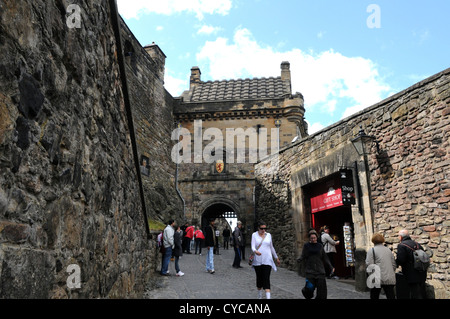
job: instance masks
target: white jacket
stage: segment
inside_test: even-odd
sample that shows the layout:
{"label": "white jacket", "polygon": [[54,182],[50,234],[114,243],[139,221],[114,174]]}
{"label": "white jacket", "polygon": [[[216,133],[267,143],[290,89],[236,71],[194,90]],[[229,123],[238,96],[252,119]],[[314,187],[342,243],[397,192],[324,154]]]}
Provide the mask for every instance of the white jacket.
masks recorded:
{"label": "white jacket", "polygon": [[336,243],[329,234],[324,232],[321,236],[322,245],[323,243],[325,253],[329,253],[333,252],[336,253],[336,249],[335,247]]}
{"label": "white jacket", "polygon": [[174,248],[174,232],[175,232],[172,226],[168,224],[164,230],[163,239],[163,244],[165,248],[171,247]]}

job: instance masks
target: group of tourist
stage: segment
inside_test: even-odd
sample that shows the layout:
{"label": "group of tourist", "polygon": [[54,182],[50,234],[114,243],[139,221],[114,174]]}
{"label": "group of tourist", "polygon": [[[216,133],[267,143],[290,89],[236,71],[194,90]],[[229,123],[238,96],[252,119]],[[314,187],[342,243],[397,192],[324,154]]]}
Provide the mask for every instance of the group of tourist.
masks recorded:
{"label": "group of tourist", "polygon": [[[370,299],[379,299],[380,293],[383,288],[387,299],[395,299],[396,295],[395,291],[396,285],[396,270],[400,265],[402,270],[401,274],[406,282],[405,291],[405,298],[420,299],[425,298],[425,292],[426,270],[419,270],[414,267],[415,251],[422,250],[421,245],[411,239],[408,231],[404,229],[400,231],[398,235],[400,243],[397,248],[397,258],[395,259],[394,255],[390,249],[384,245],[385,241],[384,236],[379,233],[375,233],[372,237],[372,241],[374,245],[367,253],[365,262],[367,266],[374,265],[379,268],[376,274],[378,277],[378,285],[371,285],[370,290]],[[335,270],[332,260],[336,251],[334,246],[340,243],[333,240],[329,235],[329,228],[325,227],[323,232],[319,236],[315,230],[309,230],[309,241],[304,245],[301,256],[297,261],[304,264],[305,271],[306,283],[302,291],[303,295],[308,299],[312,298],[315,290],[316,292],[316,299],[323,299],[327,298],[326,276],[327,272],[327,268],[332,270],[328,278],[332,277]],[[328,245],[333,248],[324,249]],[[317,241],[320,237],[321,242]]]}
{"label": "group of tourist", "polygon": [[[411,239],[407,230],[400,230],[399,236],[400,243],[397,248],[397,260],[391,250],[384,245],[384,237],[379,232],[373,235],[372,240],[374,247],[367,252],[366,264],[379,266],[379,285],[371,287],[370,294],[371,299],[378,299],[382,288],[385,292],[386,298],[391,299],[395,298],[396,270],[398,266],[402,266],[402,273],[408,285],[409,294],[410,298],[425,298],[425,289],[426,271],[416,270],[413,266],[415,249],[423,249],[420,245]],[[335,267],[333,259],[336,252],[335,247],[339,242],[332,239],[329,233],[329,228],[325,227],[320,235],[313,229],[309,231],[308,236],[309,241],[304,244],[301,255],[297,260],[303,267],[305,275],[305,287],[301,290],[305,298],[310,299],[316,294],[316,299],[327,299],[327,293],[326,278],[334,278]],[[280,261],[273,245],[271,233],[266,232],[267,226],[262,220],[257,226],[257,230],[252,234],[251,243],[252,254],[249,259],[256,275],[257,298],[261,299],[264,291],[266,299],[271,299],[270,275],[272,270],[277,271]],[[170,220],[162,235],[162,243],[163,255],[161,271],[161,275],[169,275],[168,265],[171,257],[175,259],[176,276],[183,276],[179,266],[179,258],[183,253],[182,237],[183,233],[180,227],[175,228],[175,222]],[[214,248],[217,244],[215,234],[214,219],[203,230],[197,229],[195,237],[204,235],[203,243],[207,250],[206,259],[206,272],[214,275]],[[241,268],[240,263],[242,259],[243,244],[242,223],[239,221],[231,236],[235,254],[232,267]]]}

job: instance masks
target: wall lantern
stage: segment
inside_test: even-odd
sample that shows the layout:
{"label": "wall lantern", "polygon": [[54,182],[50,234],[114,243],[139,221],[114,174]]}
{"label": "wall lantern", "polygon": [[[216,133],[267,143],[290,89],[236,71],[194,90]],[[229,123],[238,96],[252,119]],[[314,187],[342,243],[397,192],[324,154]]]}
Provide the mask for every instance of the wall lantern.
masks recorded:
{"label": "wall lantern", "polygon": [[279,178],[279,175],[277,174],[276,178],[272,180],[272,184],[276,185],[280,185],[280,186],[284,184],[285,182]]}
{"label": "wall lantern", "polygon": [[278,174],[277,174],[275,179],[272,180],[273,190],[278,193],[282,191],[284,183],[285,183],[284,181],[280,179]]}
{"label": "wall lantern", "polygon": [[364,156],[368,154],[369,144],[369,143],[374,142],[376,143],[377,153],[379,153],[379,145],[374,136],[370,136],[365,133],[361,124],[360,129],[358,135],[354,138],[351,141],[355,148],[357,152],[360,156]]}

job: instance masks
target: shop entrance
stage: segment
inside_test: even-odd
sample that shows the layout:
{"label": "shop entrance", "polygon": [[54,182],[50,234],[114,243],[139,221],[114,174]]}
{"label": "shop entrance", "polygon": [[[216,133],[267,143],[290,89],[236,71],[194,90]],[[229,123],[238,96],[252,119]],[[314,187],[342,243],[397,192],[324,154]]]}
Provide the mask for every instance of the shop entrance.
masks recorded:
{"label": "shop entrance", "polygon": [[353,227],[351,207],[347,206],[341,206],[313,213],[311,218],[314,229],[320,234],[321,227],[325,226],[329,226],[330,230],[330,234],[333,239],[341,241],[336,247],[336,252],[334,263],[336,275],[341,278],[349,278],[353,277],[354,271],[353,267],[347,267],[345,258],[346,260],[344,237],[344,225],[350,225],[351,229],[353,229]]}

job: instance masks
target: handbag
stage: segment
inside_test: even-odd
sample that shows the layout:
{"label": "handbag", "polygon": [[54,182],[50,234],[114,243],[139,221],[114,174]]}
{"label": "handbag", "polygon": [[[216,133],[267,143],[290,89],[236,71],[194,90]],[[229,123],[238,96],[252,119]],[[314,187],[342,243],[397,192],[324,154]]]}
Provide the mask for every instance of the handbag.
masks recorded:
{"label": "handbag", "polygon": [[[256,253],[252,252],[248,260],[249,265],[251,266],[255,258],[255,254]],[[267,235],[267,233],[264,238],[263,238],[261,242],[256,249],[257,251],[260,248],[263,242]]]}

